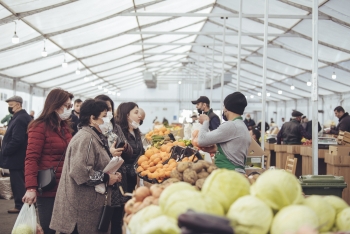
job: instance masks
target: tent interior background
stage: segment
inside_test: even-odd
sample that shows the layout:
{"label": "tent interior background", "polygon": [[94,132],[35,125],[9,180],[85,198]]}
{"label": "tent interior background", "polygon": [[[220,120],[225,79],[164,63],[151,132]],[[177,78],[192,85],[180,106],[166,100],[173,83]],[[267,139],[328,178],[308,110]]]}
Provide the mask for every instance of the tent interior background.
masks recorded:
{"label": "tent interior background", "polygon": [[[146,131],[151,127],[153,119],[157,116],[160,121],[164,116],[171,122],[183,121],[195,108],[190,102],[201,95],[212,96],[212,107],[218,112],[220,111],[221,87],[214,88],[212,95],[209,88],[212,76],[215,85],[219,85],[223,67],[225,75],[224,97],[237,90],[237,66],[239,17],[229,17],[226,21],[226,35],[224,40],[223,31],[224,19],[219,17],[198,17],[176,16],[177,13],[239,14],[239,0],[155,0],[106,0],[102,1],[92,0],[77,1],[45,0],[0,0],[0,119],[7,114],[7,104],[3,101],[15,93],[25,98],[24,109],[36,111],[36,116],[42,109],[46,94],[53,88],[60,87],[73,93],[76,98],[91,98],[103,93],[111,96],[117,105],[125,101],[136,101],[148,114],[141,130]],[[267,64],[267,103],[266,120],[274,119],[278,123],[282,117],[289,119],[292,110],[296,109],[310,117],[312,112],[310,97],[312,88],[306,84],[311,81],[312,59],[312,39],[311,0],[269,0],[269,16],[278,15],[282,17],[269,18]],[[329,120],[337,122],[332,109],[342,104],[346,111],[350,109],[350,9],[350,0],[319,0],[319,110],[324,110],[318,117],[321,124]],[[261,119],[261,102],[262,84],[263,24],[264,0],[244,0],[243,4],[240,91],[246,95],[249,103],[246,112],[250,112],[255,120]],[[143,75],[147,72],[152,73],[156,79],[156,88],[148,88]],[[14,34],[15,22],[19,43],[13,44],[11,40]],[[222,63],[223,42],[225,42],[224,67]],[[153,13],[160,16],[141,16],[145,13]],[[64,69],[61,64],[64,60],[69,64]],[[41,56],[44,46],[48,56]],[[336,79],[332,79],[332,74],[336,74]]]}

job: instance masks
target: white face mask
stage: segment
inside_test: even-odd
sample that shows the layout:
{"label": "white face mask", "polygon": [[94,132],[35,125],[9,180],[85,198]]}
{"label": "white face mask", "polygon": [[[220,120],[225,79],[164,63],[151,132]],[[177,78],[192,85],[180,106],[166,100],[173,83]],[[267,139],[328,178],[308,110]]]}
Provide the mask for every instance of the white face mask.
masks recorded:
{"label": "white face mask", "polygon": [[107,119],[108,117],[110,121],[113,117],[113,113],[110,111],[108,111],[107,114]]}
{"label": "white face mask", "polygon": [[71,115],[71,110],[66,108],[65,106],[64,108],[64,112],[61,114],[59,114],[60,119],[63,120],[67,120]]}
{"label": "white face mask", "polygon": [[[140,125],[138,125],[140,124],[135,121],[133,119],[131,123],[130,123],[133,128],[135,129],[139,128]],[[130,118],[130,120],[131,120],[131,119]]]}
{"label": "white face mask", "polygon": [[99,125],[98,125],[102,133],[104,133],[108,131],[109,130],[109,126],[110,120],[108,117],[105,117],[101,119],[105,122],[103,124]]}

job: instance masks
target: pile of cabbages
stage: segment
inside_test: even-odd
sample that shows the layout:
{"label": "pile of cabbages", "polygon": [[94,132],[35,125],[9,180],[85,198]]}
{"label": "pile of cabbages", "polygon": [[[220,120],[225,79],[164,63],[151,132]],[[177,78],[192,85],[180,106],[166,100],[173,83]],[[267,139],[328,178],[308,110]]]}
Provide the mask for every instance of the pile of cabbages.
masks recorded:
{"label": "pile of cabbages", "polygon": [[285,234],[294,233],[303,228],[307,228],[319,233],[329,233],[337,231],[350,231],[350,208],[346,202],[337,196],[329,196],[323,197],[314,195],[306,198],[302,195],[302,189],[296,177],[290,173],[282,170],[268,170],[258,177],[255,183],[251,186],[247,179],[240,173],[224,169],[217,169],[205,181],[200,192],[188,183],[180,182],[172,184],[163,191],[159,199],[159,206],[153,205],[147,207],[137,213],[132,217],[128,226],[132,234],[178,234],[182,232],[177,224],[177,217],[190,209],[199,212],[225,217],[230,220],[234,233],[241,234]]}

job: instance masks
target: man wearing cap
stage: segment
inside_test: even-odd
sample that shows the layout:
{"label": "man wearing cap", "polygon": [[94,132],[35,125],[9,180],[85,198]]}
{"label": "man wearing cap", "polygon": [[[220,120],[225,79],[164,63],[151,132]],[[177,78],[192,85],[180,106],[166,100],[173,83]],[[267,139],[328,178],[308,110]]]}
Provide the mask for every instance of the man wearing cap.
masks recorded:
{"label": "man wearing cap", "polygon": [[209,117],[205,115],[200,115],[199,122],[203,124],[198,134],[198,143],[201,149],[209,153],[215,153],[215,163],[218,168],[225,168],[230,170],[234,170],[240,173],[245,173],[245,166],[248,150],[252,139],[248,130],[241,116],[243,113],[247,105],[247,101],[244,95],[238,91],[227,96],[224,101],[223,119],[227,121],[222,124],[215,130],[209,132]]}
{"label": "man wearing cap", "polygon": [[204,114],[208,116],[209,118],[209,127],[210,131],[214,130],[218,128],[220,124],[220,120],[219,118],[213,111],[210,107],[210,102],[207,96],[200,96],[198,100],[192,101],[192,104],[195,104],[198,112],[200,114]]}
{"label": "man wearing cap", "polygon": [[252,117],[249,115],[251,114],[247,113],[244,122],[249,130],[253,129],[256,124],[254,120],[250,118]]}
{"label": "man wearing cap", "polygon": [[26,154],[27,142],[28,139],[27,132],[28,125],[32,119],[28,114],[22,107],[23,99],[17,95],[7,99],[9,113],[14,114],[8,125],[8,128],[4,136],[2,144],[2,150],[0,156],[0,167],[10,170],[10,180],[12,191],[14,196],[15,208],[8,210],[8,213],[18,213],[23,205],[22,198],[26,192],[24,178],[24,163]]}
{"label": "man wearing cap", "polygon": [[306,132],[304,128],[301,124],[301,120],[303,115],[301,112],[294,110],[292,113],[292,120],[289,122],[284,123],[282,127],[277,136],[277,144],[281,144],[282,140],[284,144],[295,145],[300,145],[302,137],[304,137],[307,139],[311,139],[312,137],[311,135]]}

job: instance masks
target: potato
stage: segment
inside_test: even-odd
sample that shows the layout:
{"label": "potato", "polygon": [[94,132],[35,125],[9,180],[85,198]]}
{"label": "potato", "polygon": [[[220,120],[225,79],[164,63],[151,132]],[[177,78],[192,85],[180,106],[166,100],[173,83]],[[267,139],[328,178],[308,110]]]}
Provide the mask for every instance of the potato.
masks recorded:
{"label": "potato", "polygon": [[178,171],[174,169],[174,170],[171,171],[170,176],[171,178],[175,178],[181,181],[183,180],[183,175]]}
{"label": "potato", "polygon": [[213,171],[217,169],[217,167],[213,165],[211,165],[207,170],[208,173],[212,173]]}
{"label": "potato", "polygon": [[184,181],[193,185],[194,185],[198,178],[196,171],[193,170],[188,168],[188,169],[185,170],[183,174],[183,181]]}
{"label": "potato", "polygon": [[200,179],[204,179],[208,177],[209,175],[209,173],[205,171],[202,171],[197,174],[199,180]]}
{"label": "potato", "polygon": [[191,164],[188,162],[180,162],[178,163],[176,168],[178,172],[183,173],[186,169],[190,167]]}
{"label": "potato", "polygon": [[201,172],[203,170],[204,166],[204,164],[200,162],[196,162],[198,163],[194,163],[191,165],[191,169],[192,169],[197,173]]}
{"label": "potato", "polygon": [[205,179],[203,177],[202,179],[198,179],[195,184],[197,188],[198,186],[199,190],[200,188],[201,190],[204,183]]}
{"label": "potato", "polygon": [[213,164],[207,161],[203,160],[199,160],[200,163],[202,163],[204,168],[207,169],[211,166],[213,165]]}

